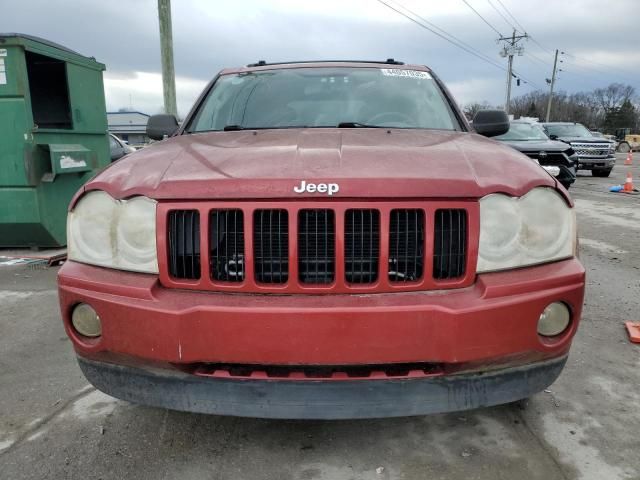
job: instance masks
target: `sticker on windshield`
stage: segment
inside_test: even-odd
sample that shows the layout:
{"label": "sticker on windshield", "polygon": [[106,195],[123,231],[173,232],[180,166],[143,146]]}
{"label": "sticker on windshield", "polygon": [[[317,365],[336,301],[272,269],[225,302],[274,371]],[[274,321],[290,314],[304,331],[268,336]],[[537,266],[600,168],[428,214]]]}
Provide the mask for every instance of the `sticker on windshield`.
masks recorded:
{"label": "sticker on windshield", "polygon": [[423,79],[432,79],[431,75],[428,72],[415,70],[391,69],[380,69],[384,76],[389,76],[410,78]]}

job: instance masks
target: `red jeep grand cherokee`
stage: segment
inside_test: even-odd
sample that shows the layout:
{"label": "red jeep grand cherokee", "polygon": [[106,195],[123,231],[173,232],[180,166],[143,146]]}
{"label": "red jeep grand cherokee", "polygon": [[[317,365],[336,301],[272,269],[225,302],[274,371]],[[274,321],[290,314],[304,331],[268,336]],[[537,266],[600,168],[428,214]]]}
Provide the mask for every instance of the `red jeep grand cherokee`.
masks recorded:
{"label": "red jeep grand cherokee", "polygon": [[[473,133],[448,91],[428,67],[389,62],[327,62],[255,65],[222,71],[208,86],[180,128],[169,115],[151,117],[148,128],[152,138],[171,137],[117,161],[84,186],[71,203],[68,221],[69,260],[58,274],[62,317],[86,378],[101,391],[129,401],[187,411],[254,417],[335,419],[415,415],[472,408],[516,401],[548,387],[561,373],[580,318],[586,275],[576,256],[576,229],[573,202],[553,178],[518,151]],[[478,114],[474,131],[491,137],[509,129],[503,111]]]}

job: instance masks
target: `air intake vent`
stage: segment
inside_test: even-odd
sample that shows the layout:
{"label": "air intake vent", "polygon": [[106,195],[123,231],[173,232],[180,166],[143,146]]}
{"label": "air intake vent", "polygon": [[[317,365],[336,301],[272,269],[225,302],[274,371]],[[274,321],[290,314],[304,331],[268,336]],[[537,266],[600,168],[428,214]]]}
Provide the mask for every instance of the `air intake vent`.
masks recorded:
{"label": "air intake vent", "polygon": [[199,279],[201,274],[200,257],[200,219],[198,210],[175,210],[169,212],[168,225],[169,272],[172,277],[180,279]]}
{"label": "air intake vent", "polygon": [[373,283],[378,279],[380,227],[380,220],[379,211],[370,209],[347,210],[345,216],[344,246],[345,264],[345,277],[347,282],[360,284]]}
{"label": "air intake vent", "polygon": [[435,279],[452,279],[464,276],[466,265],[467,237],[467,212],[462,209],[441,209],[436,211],[435,217],[434,240],[433,275]]}
{"label": "air intake vent", "polygon": [[232,210],[213,210],[210,214],[210,250],[211,276],[215,281],[232,282],[240,282],[244,280],[245,274],[244,233],[243,214],[242,210],[234,209]]}
{"label": "air intake vent", "polygon": [[396,209],[391,211],[389,231],[389,280],[395,282],[413,282],[422,278],[424,266],[424,242],[425,220],[423,211],[415,209]]}
{"label": "air intake vent", "polygon": [[333,210],[321,209],[306,209],[299,211],[298,222],[298,266],[300,282],[307,284],[327,284],[333,282],[335,274],[335,218]]}
{"label": "air intake vent", "polygon": [[253,226],[254,252],[254,266],[256,282],[276,284],[287,282],[288,278],[289,259],[288,238],[288,211],[280,209],[275,210],[258,210],[254,211]]}

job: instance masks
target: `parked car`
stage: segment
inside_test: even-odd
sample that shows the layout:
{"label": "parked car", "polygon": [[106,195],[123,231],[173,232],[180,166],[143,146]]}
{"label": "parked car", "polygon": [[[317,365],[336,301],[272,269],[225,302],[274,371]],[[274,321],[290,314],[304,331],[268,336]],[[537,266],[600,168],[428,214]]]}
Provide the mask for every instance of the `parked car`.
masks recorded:
{"label": "parked car", "polygon": [[575,182],[578,157],[570,145],[563,142],[550,140],[539,124],[526,121],[512,121],[508,132],[495,138],[523,153],[536,161],[544,168],[557,178],[560,183],[567,189]]}
{"label": "parked car", "polygon": [[58,275],[61,315],[85,376],[97,389],[125,400],[174,409],[235,416],[332,419],[414,415],[466,409],[515,401],[547,388],[561,372],[580,319],[586,274],[577,256],[574,206],[567,192],[539,166],[508,146],[485,138],[507,133],[509,120],[503,111],[479,111],[472,131],[447,89],[428,67],[388,62],[320,62],[252,65],[224,70],[209,84],[181,126],[169,114],[150,117],[146,132],[157,142],[120,160],[87,183],[70,204],[68,258]]}
{"label": "parked car", "polygon": [[113,134],[109,134],[110,152],[112,162],[117,160],[128,154],[136,151],[136,149],[130,146],[125,142]]}
{"label": "parked car", "polygon": [[573,122],[550,122],[541,124],[549,137],[553,140],[559,140],[564,142],[570,144],[579,157],[579,162],[576,170],[591,170],[594,177],[608,177],[610,174],[615,164],[615,142],[599,137],[594,137],[590,131],[581,124]]}

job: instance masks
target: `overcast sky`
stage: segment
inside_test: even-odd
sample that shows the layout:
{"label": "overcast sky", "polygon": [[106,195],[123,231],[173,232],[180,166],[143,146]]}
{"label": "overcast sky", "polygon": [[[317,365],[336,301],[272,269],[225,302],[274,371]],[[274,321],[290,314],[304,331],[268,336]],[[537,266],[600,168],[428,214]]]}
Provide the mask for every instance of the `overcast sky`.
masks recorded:
{"label": "overcast sky", "polygon": [[[506,75],[504,71],[452,45],[374,0],[172,0],[174,49],[179,113],[184,116],[206,83],[223,67],[242,65],[262,59],[273,61],[309,59],[384,59],[391,57],[407,62],[429,65],[447,84],[460,104],[486,100],[496,105],[504,102]],[[567,92],[586,90],[616,82],[631,84],[640,92],[640,0],[466,0],[501,34],[511,34],[512,28],[507,22],[527,31],[536,41],[522,41],[526,54],[515,58],[514,68],[529,84],[513,85],[513,96],[546,87],[545,79],[551,76],[553,50],[558,48],[565,52],[557,86]],[[162,95],[157,6],[156,0],[1,0],[0,32],[21,32],[47,38],[106,64],[105,87],[108,110],[129,107],[148,113],[158,113],[162,107]],[[501,66],[506,67],[506,60],[500,57],[496,33],[461,0],[384,0],[391,4],[405,6],[436,26],[457,37]],[[501,6],[506,7],[520,25]]]}

